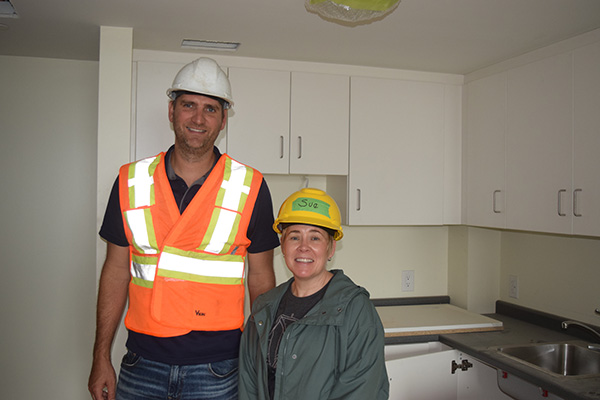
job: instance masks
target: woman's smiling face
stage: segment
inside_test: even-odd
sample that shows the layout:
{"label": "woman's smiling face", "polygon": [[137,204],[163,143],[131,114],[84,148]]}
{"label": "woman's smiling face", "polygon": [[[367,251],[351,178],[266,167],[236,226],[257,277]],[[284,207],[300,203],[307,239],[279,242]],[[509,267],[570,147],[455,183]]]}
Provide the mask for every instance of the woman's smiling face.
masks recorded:
{"label": "woman's smiling face", "polygon": [[335,242],[327,232],[323,229],[312,225],[295,224],[289,226],[284,229],[281,240],[282,251],[287,266],[294,276],[296,280],[305,280],[322,279],[327,272],[326,267],[328,258],[332,257],[335,251]]}

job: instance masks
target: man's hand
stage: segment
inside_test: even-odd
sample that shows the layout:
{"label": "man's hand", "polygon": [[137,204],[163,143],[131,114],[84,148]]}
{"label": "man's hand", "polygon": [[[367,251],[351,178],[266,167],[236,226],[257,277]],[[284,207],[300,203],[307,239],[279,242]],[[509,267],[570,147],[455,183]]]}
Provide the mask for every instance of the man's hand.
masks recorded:
{"label": "man's hand", "polygon": [[129,266],[129,248],[108,243],[106,259],[104,263],[100,279],[97,308],[96,335],[93,354],[93,362],[88,384],[88,388],[94,400],[115,400],[116,386],[116,375],[111,362],[111,351],[112,343],[123,313],[127,298],[130,277]]}
{"label": "man's hand", "polygon": [[88,383],[88,388],[93,400],[114,400],[116,395],[116,375],[110,359],[105,359],[101,358],[99,359],[94,359]]}

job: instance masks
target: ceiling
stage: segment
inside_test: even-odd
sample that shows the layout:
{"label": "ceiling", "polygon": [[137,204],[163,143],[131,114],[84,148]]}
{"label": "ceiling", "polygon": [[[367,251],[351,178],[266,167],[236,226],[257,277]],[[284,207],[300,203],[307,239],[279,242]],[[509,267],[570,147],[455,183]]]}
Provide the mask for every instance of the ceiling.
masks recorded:
{"label": "ceiling", "polygon": [[28,56],[88,60],[98,60],[100,26],[133,27],[134,48],[169,51],[188,52],[180,47],[182,39],[198,39],[242,42],[240,49],[230,55],[368,66],[426,71],[465,74],[552,43],[600,28],[600,0],[401,0],[397,9],[381,20],[361,25],[351,26],[324,20],[317,15],[306,11],[302,0],[11,0],[20,18],[0,18],[0,55]]}

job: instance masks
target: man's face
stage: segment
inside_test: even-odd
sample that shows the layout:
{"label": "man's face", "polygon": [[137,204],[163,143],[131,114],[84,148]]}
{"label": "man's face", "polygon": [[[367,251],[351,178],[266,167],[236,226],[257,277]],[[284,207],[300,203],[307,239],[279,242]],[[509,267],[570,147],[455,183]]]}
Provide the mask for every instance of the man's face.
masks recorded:
{"label": "man's face", "polygon": [[181,150],[199,155],[212,150],[214,144],[221,130],[225,127],[227,112],[216,99],[201,95],[187,94],[181,95],[174,101],[169,104],[169,119],[173,126],[175,134],[175,143]]}

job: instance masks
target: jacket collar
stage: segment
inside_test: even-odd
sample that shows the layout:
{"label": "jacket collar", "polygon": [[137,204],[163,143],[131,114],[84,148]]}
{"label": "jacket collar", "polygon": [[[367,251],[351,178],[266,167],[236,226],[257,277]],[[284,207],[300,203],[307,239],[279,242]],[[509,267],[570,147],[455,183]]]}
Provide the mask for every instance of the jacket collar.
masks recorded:
{"label": "jacket collar", "polygon": [[[323,299],[316,304],[299,323],[303,323],[309,325],[343,325],[344,312],[351,299],[360,294],[369,295],[366,289],[355,285],[341,270],[330,270],[334,275],[331,280]],[[282,297],[295,278],[293,278],[257,298],[251,318],[272,321]]]}

